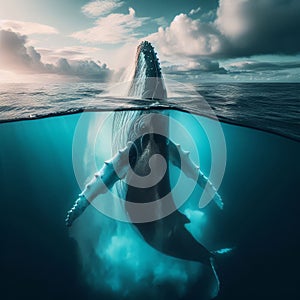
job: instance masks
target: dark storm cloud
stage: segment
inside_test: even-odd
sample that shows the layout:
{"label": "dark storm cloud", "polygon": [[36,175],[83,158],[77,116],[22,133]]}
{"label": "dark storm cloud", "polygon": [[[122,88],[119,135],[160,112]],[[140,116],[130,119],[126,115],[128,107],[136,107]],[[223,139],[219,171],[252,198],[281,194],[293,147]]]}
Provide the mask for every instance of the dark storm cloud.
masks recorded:
{"label": "dark storm cloud", "polygon": [[299,36],[300,20],[300,0],[257,0],[245,1],[221,0],[219,8],[217,12],[217,17],[215,24],[220,31],[221,35],[227,39],[228,43],[222,50],[221,48],[219,54],[227,57],[242,56],[248,56],[260,54],[294,54],[300,52],[300,40]]}
{"label": "dark storm cloud", "polygon": [[41,56],[33,46],[26,46],[27,38],[24,36],[9,30],[0,30],[0,68],[13,71],[36,73],[47,73],[64,75],[69,76],[76,76],[84,79],[93,80],[106,81],[110,76],[112,72],[107,68],[106,64],[100,65],[92,61],[85,61],[81,60],[75,61],[70,61],[64,58],[60,58],[56,64],[44,64],[41,60]]}

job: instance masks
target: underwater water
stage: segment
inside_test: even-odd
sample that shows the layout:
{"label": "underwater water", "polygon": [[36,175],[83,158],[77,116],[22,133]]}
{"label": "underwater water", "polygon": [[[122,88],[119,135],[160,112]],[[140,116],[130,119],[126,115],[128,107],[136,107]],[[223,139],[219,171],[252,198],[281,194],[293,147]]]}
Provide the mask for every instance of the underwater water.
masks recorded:
{"label": "underwater water", "polygon": [[[141,299],[208,299],[209,281],[206,277],[205,269],[198,263],[179,260],[159,253],[143,242],[131,225],[112,220],[99,212],[91,205],[71,229],[65,228],[64,217],[80,191],[73,169],[73,140],[79,120],[84,116],[91,120],[103,117],[114,112],[84,112],[84,113],[5,123],[0,124],[1,227],[1,280],[1,299]],[[221,122],[227,149],[226,170],[219,190],[224,202],[224,210],[220,211],[212,203],[200,211],[195,209],[201,191],[196,189],[183,209],[192,222],[190,229],[208,249],[215,250],[226,247],[234,247],[234,251],[219,258],[217,265],[221,288],[217,299],[295,299],[298,294],[299,264],[299,213],[300,143],[291,139],[263,131]],[[208,140],[200,129],[193,134],[201,155],[201,167],[205,173],[209,173],[211,160]],[[205,117],[192,115],[200,124],[214,128],[216,121]],[[181,111],[172,110],[173,116],[182,122],[191,115]],[[98,149],[103,155],[99,159],[99,165],[109,150]],[[82,148],[88,143],[88,137],[82,136]],[[87,161],[87,174],[90,165]]]}

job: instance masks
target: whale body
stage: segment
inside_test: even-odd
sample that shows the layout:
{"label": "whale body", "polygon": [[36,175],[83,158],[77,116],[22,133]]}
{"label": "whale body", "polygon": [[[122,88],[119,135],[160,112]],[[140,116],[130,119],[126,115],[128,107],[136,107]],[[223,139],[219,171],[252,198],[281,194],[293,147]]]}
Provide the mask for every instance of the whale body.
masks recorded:
{"label": "whale body", "polygon": [[[93,179],[85,188],[67,215],[66,225],[70,226],[83,212],[86,208],[98,195],[106,193],[107,189],[117,184],[119,193],[125,198],[125,207],[128,217],[131,221],[144,241],[162,253],[181,259],[199,262],[209,267],[217,283],[217,293],[219,289],[219,281],[214,266],[216,252],[210,251],[196,240],[186,228],[185,225],[190,222],[186,216],[178,211],[172,197],[172,191],[170,181],[170,164],[175,165],[189,177],[194,179],[203,189],[206,185],[215,203],[222,209],[223,202],[213,185],[195,164],[190,159],[187,152],[183,151],[180,146],[169,139],[169,124],[166,112],[151,110],[139,111],[119,111],[114,113],[112,136],[112,145],[114,156],[104,164],[100,171],[96,173]],[[152,45],[145,40],[138,46],[136,55],[134,75],[129,89],[128,96],[144,99],[163,101],[167,100],[167,92],[157,56]],[[136,222],[137,212],[130,209],[130,204],[148,204],[161,199],[171,193],[171,214],[162,215],[160,209],[164,209],[159,205],[155,206],[155,211],[151,212],[154,217],[157,212],[157,217],[145,222],[140,221]],[[140,178],[146,178],[152,171],[161,167],[161,161],[158,157],[163,157],[165,162],[165,172],[158,182],[152,185],[140,187],[135,186],[133,181],[128,174],[130,169]],[[160,114],[165,114],[167,118],[160,118]],[[126,184],[121,182],[126,179]]]}
{"label": "whale body", "polygon": [[[164,120],[157,120],[155,113],[160,113],[152,110],[147,111],[139,111],[131,113],[129,119],[127,111],[115,113],[112,132],[119,132],[120,128],[128,127],[127,133],[122,132],[124,140],[120,146],[117,141],[114,142],[116,151],[131,141],[135,141],[131,151],[131,165],[135,173],[141,176],[145,176],[150,173],[149,166],[149,159],[155,154],[159,154],[163,156],[167,163],[167,169],[164,176],[157,185],[147,188],[137,188],[130,185],[128,186],[125,199],[130,202],[143,203],[154,201],[163,197],[171,191],[169,173],[170,158],[169,157],[170,151],[167,138],[169,134],[169,124]],[[146,242],[156,249],[166,254],[174,256],[183,259],[198,261],[205,264],[210,265],[210,258],[214,255],[195,240],[190,233],[184,226],[191,221],[176,209],[174,212],[164,218],[150,222],[134,224]],[[138,46],[136,56],[134,76],[127,96],[139,97],[143,99],[167,100],[167,94],[157,55],[153,47],[149,42],[145,41]],[[150,131],[154,132],[163,131],[164,135],[154,134],[145,134],[141,138],[136,140],[136,136],[143,134],[142,129],[145,133]],[[120,140],[119,135],[112,137],[117,140]],[[155,127],[159,127],[156,131]]]}

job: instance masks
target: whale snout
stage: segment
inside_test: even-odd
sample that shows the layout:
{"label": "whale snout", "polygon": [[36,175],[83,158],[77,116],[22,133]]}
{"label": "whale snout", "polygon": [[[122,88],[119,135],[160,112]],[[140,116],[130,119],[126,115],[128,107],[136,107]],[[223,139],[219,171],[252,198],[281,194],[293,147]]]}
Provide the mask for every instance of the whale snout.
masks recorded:
{"label": "whale snout", "polygon": [[143,41],[137,48],[134,74],[130,88],[127,96],[138,97],[143,99],[160,100],[165,100],[167,97],[167,93],[164,82],[157,53],[154,50],[153,46],[148,41]]}

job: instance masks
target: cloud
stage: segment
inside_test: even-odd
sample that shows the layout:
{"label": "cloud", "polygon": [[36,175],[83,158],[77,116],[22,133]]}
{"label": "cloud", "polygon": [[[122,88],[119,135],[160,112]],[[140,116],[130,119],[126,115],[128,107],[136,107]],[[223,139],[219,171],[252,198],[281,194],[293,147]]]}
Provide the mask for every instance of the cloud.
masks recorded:
{"label": "cloud", "polygon": [[272,71],[276,71],[292,69],[300,69],[300,63],[299,61],[289,62],[273,62],[249,61],[239,61],[241,62],[237,62],[229,64],[228,67],[233,73],[233,71],[246,72],[255,72]]}
{"label": "cloud", "polygon": [[258,54],[276,53],[293,54],[300,52],[299,30],[300,26],[300,2],[297,0],[290,0],[286,1],[278,0],[221,0],[217,12],[217,18],[214,24],[225,38],[226,37],[230,45],[229,49],[223,49],[223,56],[248,56]]}
{"label": "cloud", "polygon": [[92,60],[92,56],[96,56],[100,49],[100,48],[95,47],[77,46],[71,46],[67,47],[64,47],[59,49],[55,49],[39,48],[37,51],[45,58],[43,59],[49,62],[55,62],[62,57],[66,57],[70,60]]}
{"label": "cloud", "polygon": [[[110,76],[112,72],[107,68],[106,64],[100,65],[93,61],[70,61],[64,58],[61,58],[54,67],[54,72],[58,74],[70,76],[76,76],[87,80],[91,80],[106,81]],[[50,72],[51,70],[53,65],[50,65]]]}
{"label": "cloud", "polygon": [[82,12],[88,16],[91,17],[95,17],[107,14],[111,12],[117,8],[122,6],[124,3],[123,1],[115,0],[99,0],[97,1],[93,1],[87,4],[82,7]]}
{"label": "cloud", "polygon": [[103,81],[107,80],[112,74],[111,70],[107,68],[106,64],[101,65],[93,61],[81,60],[68,60],[62,57],[58,60],[57,64],[45,64],[42,62],[40,53],[32,46],[26,46],[27,37],[11,31],[0,30],[0,69],[20,72],[33,73],[45,73],[79,77],[83,79]]}
{"label": "cloud", "polygon": [[5,30],[9,30],[13,31],[18,32],[25,35],[38,34],[58,34],[58,30],[51,26],[46,25],[38,23],[29,22],[25,22],[12,20],[0,20],[0,29]]}
{"label": "cloud", "polygon": [[40,57],[33,47],[26,48],[25,45],[27,41],[26,37],[16,33],[10,31],[0,30],[0,64],[3,69],[16,69],[25,71],[26,70],[36,70],[40,69],[41,65]]}
{"label": "cloud", "polygon": [[198,20],[194,20],[185,14],[180,14],[174,18],[169,27],[164,28],[160,27],[157,33],[148,36],[146,39],[154,43],[162,60],[166,61],[166,65],[170,65],[163,68],[164,72],[169,74],[184,75],[197,75],[203,73],[211,73],[224,74],[227,72],[224,68],[220,67],[218,62],[215,61],[214,56],[220,52],[226,42],[220,35],[218,30],[210,23],[205,23]]}
{"label": "cloud", "polygon": [[201,7],[197,7],[199,8],[193,9],[189,12],[189,15],[194,15],[198,13],[199,11],[200,13]]}
{"label": "cloud", "polygon": [[183,57],[192,59],[204,57],[221,58],[230,58],[242,56],[248,56],[264,54],[294,54],[300,52],[300,41],[299,37],[300,19],[300,2],[296,0],[283,1],[279,0],[220,0],[214,21],[200,21],[203,19],[194,20],[185,14],[178,14],[166,28],[160,27],[157,31],[146,38],[156,44],[160,53],[169,58],[177,58]]}
{"label": "cloud", "polygon": [[167,19],[166,21],[165,17],[161,17],[153,19],[154,23],[155,21],[157,25],[162,26],[167,26],[168,24]]}
{"label": "cloud", "polygon": [[223,42],[217,29],[211,23],[203,23],[198,20],[194,20],[190,18],[185,14],[181,14],[176,16],[169,26],[165,28],[161,27],[159,28],[158,32],[150,35],[146,38],[155,43],[159,48],[160,53],[166,56],[184,56],[186,57],[207,56],[221,52]]}
{"label": "cloud", "polygon": [[[236,81],[245,82],[267,82],[265,81],[274,82],[299,82],[299,73],[300,67],[299,58],[297,62],[297,57],[292,58],[287,56],[283,57],[278,57],[277,56],[278,61],[267,61],[271,59],[273,60],[277,58],[275,57],[271,58],[268,56],[260,56],[254,59],[240,58],[230,62],[224,63],[224,67],[227,72],[225,77],[219,76],[218,77],[219,80],[226,80],[231,79]],[[200,73],[196,75],[201,75]]]}
{"label": "cloud", "polygon": [[150,18],[139,18],[135,16],[135,11],[133,8],[129,8],[129,14],[111,14],[105,17],[100,18],[95,22],[95,26],[85,30],[73,33],[71,36],[83,42],[93,43],[114,44],[122,43],[127,42],[138,36],[138,33],[136,33],[136,29],[142,26],[144,21]]}
{"label": "cloud", "polygon": [[165,73],[181,75],[195,75],[203,73],[205,73],[226,74],[227,70],[219,65],[219,63],[215,61],[211,61],[207,59],[202,59],[198,61],[191,61],[186,64],[182,64],[167,66],[169,67],[164,67],[163,70]]}

